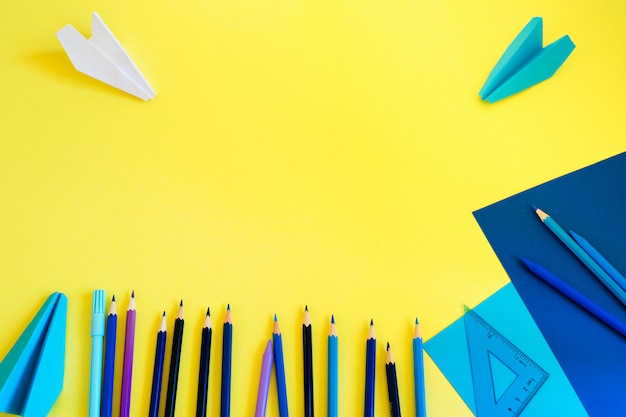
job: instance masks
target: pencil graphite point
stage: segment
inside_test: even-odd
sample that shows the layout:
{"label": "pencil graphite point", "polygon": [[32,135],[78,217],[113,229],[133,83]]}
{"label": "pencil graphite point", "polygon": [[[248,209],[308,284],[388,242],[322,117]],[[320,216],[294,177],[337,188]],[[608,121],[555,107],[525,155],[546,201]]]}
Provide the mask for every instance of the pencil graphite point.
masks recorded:
{"label": "pencil graphite point", "polygon": [[162,316],[165,317],[166,316],[166,312],[164,310]]}
{"label": "pencil graphite point", "polygon": [[308,305],[305,305],[305,311],[309,312],[308,311]]}
{"label": "pencil graphite point", "polygon": [[370,326],[372,326],[374,324],[373,319],[373,317],[370,321]]}
{"label": "pencil graphite point", "polygon": [[179,306],[182,307],[183,305],[183,300],[181,299]]}
{"label": "pencil graphite point", "polygon": [[389,351],[390,347],[390,345],[388,341],[387,343],[386,350]]}
{"label": "pencil graphite point", "polygon": [[210,316],[210,307],[207,308],[206,316]]}
{"label": "pencil graphite point", "polygon": [[277,322],[278,321],[276,313],[274,313],[274,317],[273,318],[274,322]]}
{"label": "pencil graphite point", "polygon": [[230,304],[227,304],[227,310],[230,311]]}
{"label": "pencil graphite point", "polygon": [[418,319],[416,316],[415,320],[415,324],[418,325],[419,324]]}
{"label": "pencil graphite point", "polygon": [[115,295],[113,295],[112,298],[112,302],[113,302],[117,301],[115,299]]}
{"label": "pencil graphite point", "polygon": [[331,315],[331,323],[334,324],[335,324],[335,320],[334,315],[335,314]]}

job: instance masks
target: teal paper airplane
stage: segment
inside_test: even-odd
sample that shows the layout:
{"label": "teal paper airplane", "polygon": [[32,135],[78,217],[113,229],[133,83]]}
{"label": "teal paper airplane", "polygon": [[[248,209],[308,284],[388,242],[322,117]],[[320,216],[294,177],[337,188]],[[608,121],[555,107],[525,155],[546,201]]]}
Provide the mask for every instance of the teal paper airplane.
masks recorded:
{"label": "teal paper airplane", "polygon": [[566,35],[544,48],[542,44],[543,32],[543,22],[541,17],[534,17],[530,21],[509,46],[489,75],[479,94],[482,99],[492,103],[519,92],[551,77],[559,68],[571,53],[575,47],[571,39]]}
{"label": "teal paper airplane", "polygon": [[26,417],[46,417],[62,390],[63,386],[65,357],[67,298],[63,293],[53,293],[48,298],[39,311],[0,364],[0,412],[19,415]]}

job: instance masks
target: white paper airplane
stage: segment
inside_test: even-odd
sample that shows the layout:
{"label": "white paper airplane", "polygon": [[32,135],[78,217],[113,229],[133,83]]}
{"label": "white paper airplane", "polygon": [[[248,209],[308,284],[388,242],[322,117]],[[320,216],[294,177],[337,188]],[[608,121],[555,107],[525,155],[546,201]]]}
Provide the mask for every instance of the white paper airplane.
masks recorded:
{"label": "white paper airplane", "polygon": [[119,42],[97,13],[93,12],[91,25],[92,29],[92,36],[88,39],[83,36],[72,26],[68,24],[57,32],[57,37],[77,70],[108,84],[144,100],[155,98],[155,93]]}

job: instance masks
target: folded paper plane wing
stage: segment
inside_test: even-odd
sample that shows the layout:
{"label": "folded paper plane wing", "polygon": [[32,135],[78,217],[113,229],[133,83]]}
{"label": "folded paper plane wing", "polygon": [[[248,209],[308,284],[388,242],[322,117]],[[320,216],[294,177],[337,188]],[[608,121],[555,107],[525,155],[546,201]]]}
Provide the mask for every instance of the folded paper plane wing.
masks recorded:
{"label": "folded paper plane wing", "polygon": [[92,20],[92,37],[88,40],[72,26],[68,24],[57,32],[57,37],[77,70],[128,93],[145,100],[153,99],[155,95],[153,90],[119,42],[97,13],[93,11]]}
{"label": "folded paper plane wing", "polygon": [[47,415],[61,392],[63,387],[65,356],[67,300],[66,295],[59,293],[54,293],[48,298],[39,311],[0,364],[0,412],[19,415],[26,417],[43,417]]}
{"label": "folded paper plane wing", "polygon": [[482,99],[492,103],[519,92],[549,78],[557,71],[571,53],[575,47],[570,38],[566,35],[544,48],[542,45],[543,41],[543,21],[541,17],[534,17],[525,27],[509,46],[489,75],[479,93]]}

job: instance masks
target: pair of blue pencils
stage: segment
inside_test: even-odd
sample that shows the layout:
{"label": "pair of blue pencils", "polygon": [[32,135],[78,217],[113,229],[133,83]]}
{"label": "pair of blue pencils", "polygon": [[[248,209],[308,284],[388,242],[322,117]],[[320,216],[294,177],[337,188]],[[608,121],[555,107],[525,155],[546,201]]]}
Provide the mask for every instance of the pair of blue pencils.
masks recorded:
{"label": "pair of blue pencils", "polygon": [[572,236],[565,232],[555,220],[550,216],[539,208],[535,208],[535,212],[541,220],[554,234],[602,283],[626,306],[626,279],[584,238],[573,232],[570,232]]}
{"label": "pair of blue pencils", "polygon": [[[177,388],[182,348],[182,342],[184,326],[184,317],[183,304],[181,300],[175,322],[174,335],[173,339],[165,407],[165,416],[170,417],[174,416],[177,393]],[[157,338],[151,395],[149,414],[150,417],[157,417],[159,412],[161,390],[163,381],[163,371],[167,333],[166,316],[165,312],[163,312],[159,329],[157,333]]]}

